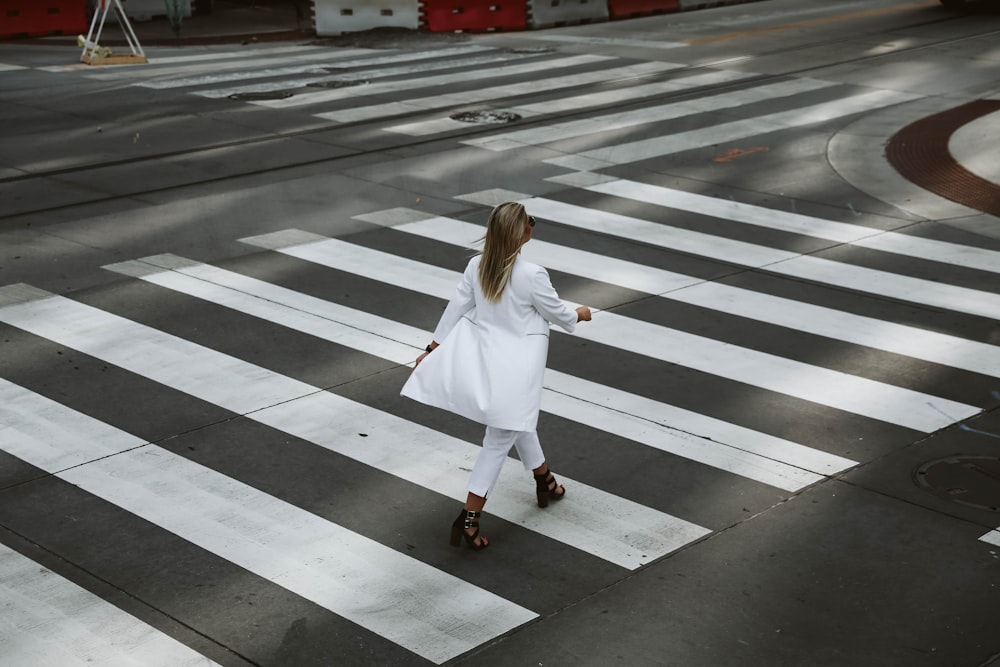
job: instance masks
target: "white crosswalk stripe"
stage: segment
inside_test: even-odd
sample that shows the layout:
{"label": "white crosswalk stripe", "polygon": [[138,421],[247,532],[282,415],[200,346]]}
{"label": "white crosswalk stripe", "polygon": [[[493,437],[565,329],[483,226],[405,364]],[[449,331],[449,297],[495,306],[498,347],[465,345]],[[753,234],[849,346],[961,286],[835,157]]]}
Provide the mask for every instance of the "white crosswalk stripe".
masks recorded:
{"label": "white crosswalk stripe", "polygon": [[[565,97],[533,104],[513,105],[508,110],[524,118],[548,114],[575,111],[608,104],[619,104],[626,101],[642,99],[668,93],[709,85],[738,81],[754,75],[746,73],[731,71],[715,71],[664,81],[634,85],[624,88],[617,87],[611,90]],[[451,130],[458,126],[458,122],[450,119],[436,119],[402,124],[386,127],[388,131],[415,136],[423,136]],[[422,108],[429,106],[425,103],[411,101],[407,103]],[[643,75],[643,71],[634,71],[633,76]],[[473,141],[468,141],[469,145],[478,145]],[[629,74],[623,70],[620,74]]]}
{"label": "white crosswalk stripe", "polygon": [[[179,75],[188,76],[198,73],[207,73],[216,74],[221,71],[259,71],[263,68],[300,63],[322,63],[329,60],[329,50],[322,47],[278,47],[274,49],[245,52],[241,54],[219,54],[197,57],[158,58],[154,55],[150,56],[151,69],[120,68],[112,71],[88,74],[88,78],[102,80],[141,79],[145,80],[152,76],[158,77]],[[337,53],[341,57],[355,57],[365,54],[379,54],[379,50],[367,49],[350,49]]]}
{"label": "white crosswalk stripe", "polygon": [[628,164],[731,141],[736,141],[763,134],[827,121],[859,113],[890,106],[917,99],[917,95],[885,90],[877,90],[847,97],[838,100],[752,118],[724,123],[704,128],[585,151],[579,154],[545,160],[551,164],[582,171],[592,171],[623,164]]}
{"label": "white crosswalk stripe", "polygon": [[[375,83],[365,87],[364,94],[369,95],[410,90],[427,87],[486,80],[507,75],[521,75],[528,73],[592,64],[612,59],[604,56],[581,55],[529,63],[520,63],[482,70],[465,71],[404,80]],[[255,103],[261,106],[284,109],[312,105],[348,98],[352,99],[357,96],[357,91],[350,89],[334,89],[301,94],[285,99],[260,101]]]}
{"label": "white crosswalk stripe", "polygon": [[[7,382],[0,382],[0,393],[6,426],[3,448],[10,453],[135,514],[398,643],[432,661],[443,662],[528,621],[537,615],[497,596],[239,482]],[[69,307],[67,312],[83,316],[87,309],[55,297],[12,308],[16,311]],[[87,312],[92,324],[109,326],[106,316]],[[137,361],[142,349],[125,353]],[[84,465],[61,467],[73,459]],[[301,390],[289,381],[291,395]],[[469,608],[482,610],[469,619]],[[235,364],[222,360],[218,368]],[[161,337],[149,332],[150,341]]]}
{"label": "white crosswalk stripe", "polygon": [[765,84],[743,90],[727,92],[685,101],[561,122],[551,123],[543,127],[495,133],[486,137],[470,139],[462,142],[495,151],[501,151],[616,130],[675,119],[696,114],[737,107],[763,100],[797,95],[830,87],[832,83],[806,78]]}
{"label": "white crosswalk stripe", "polygon": [[[653,62],[569,75],[564,75],[489,88],[451,93],[446,95],[437,95],[340,111],[319,113],[317,117],[340,122],[348,122],[361,119],[386,117],[417,110],[421,111],[486,101],[500,97],[511,97],[533,93],[541,89],[552,91],[598,83],[618,78],[637,77],[675,69],[677,65]],[[558,67],[558,62],[550,62],[546,70]],[[410,130],[404,133],[426,133],[427,130]],[[434,132],[443,131],[435,125],[430,128]]]}
{"label": "white crosswalk stripe", "polygon": [[1000,252],[984,248],[979,248],[823,219],[746,204],[620,179],[614,179],[585,189],[653,204],[672,209],[685,211],[826,240],[996,273],[1000,272]]}
{"label": "white crosswalk stripe", "polygon": [[[143,667],[211,667],[216,664],[176,640],[131,616],[102,599],[5,546],[0,544],[0,642],[3,649],[3,660],[5,665],[113,665]],[[0,379],[0,394],[7,400],[11,399],[10,385]]]}
{"label": "white crosswalk stripe", "polygon": [[[576,334],[589,340],[663,361],[682,365],[708,373],[920,431],[930,432],[979,413],[980,408],[768,354],[605,312]],[[332,239],[320,240],[280,247],[264,238],[263,245],[294,257],[446,299],[450,297],[460,277],[458,273]]]}
{"label": "white crosswalk stripe", "polygon": [[[534,239],[523,251],[526,257],[549,268],[703,307],[776,324],[781,326],[974,372],[1000,377],[1000,347],[977,342],[941,333],[867,317],[715,282],[704,281],[696,278]],[[358,216],[364,220],[392,226],[396,230],[471,248],[476,248],[485,231],[481,226],[441,217],[429,217],[424,213],[406,208]],[[970,248],[970,254],[981,250]]]}
{"label": "white crosswalk stripe", "polygon": [[[239,414],[455,499],[465,499],[466,470],[471,469],[478,447],[265,369],[67,299],[21,288],[27,300],[0,309],[0,321],[68,346]],[[705,529],[567,479],[574,487],[575,503],[567,514],[531,512],[531,495],[521,489],[501,490],[490,512],[547,535],[557,537],[582,550],[626,567],[637,567],[706,534]],[[366,424],[367,438],[358,439],[356,424]],[[512,458],[508,460],[507,468],[520,468]],[[518,473],[510,472],[506,478],[514,480]],[[328,415],[339,415],[334,423]]]}
{"label": "white crosswalk stripe", "polygon": [[[532,197],[521,201],[531,208],[533,214],[563,224],[739,265],[762,269],[779,274],[935,307],[993,319],[1000,319],[1000,295],[864,267],[684,229],[652,221],[587,208],[540,197]],[[482,203],[492,202],[492,193],[472,193],[465,198]]]}
{"label": "white crosswalk stripe", "polygon": [[[469,67],[516,61],[529,56],[525,54],[497,53],[426,62],[419,62],[419,54],[406,54],[353,61],[339,61],[333,64],[338,69],[364,65],[368,67],[385,63],[405,62],[409,64],[341,72],[326,71],[321,75],[298,78],[280,78],[262,83],[244,84],[228,87],[192,91],[196,95],[212,99],[222,98],[243,93],[258,93],[293,90],[304,87],[319,87],[321,83],[332,82],[359,86],[354,89],[355,94],[360,96],[368,92],[373,80],[412,74],[454,69],[460,66]],[[323,68],[323,64],[313,64],[308,69],[314,74]],[[427,56],[438,56],[438,52],[427,52]],[[267,76],[276,76],[268,71]]]}
{"label": "white crosswalk stripe", "polygon": [[[446,58],[450,60],[436,64],[451,67],[492,62],[505,55],[506,59],[515,59],[516,55],[494,54],[481,60],[467,58],[455,61],[454,57],[480,53],[489,49],[483,47],[466,46],[432,51],[397,53],[381,56],[373,56],[370,51],[354,50],[338,53],[338,58],[328,58],[303,64],[254,70],[204,74],[200,76],[140,82],[137,86],[155,89],[166,89],[214,85],[245,80],[314,73],[326,66],[332,69],[346,69],[363,66],[368,67],[409,63],[409,65],[386,69],[368,71],[365,75],[374,77],[395,75],[423,71],[434,66],[427,63],[413,64],[429,58]],[[330,72],[323,72],[325,76],[302,79],[283,79],[279,82],[285,89],[299,87],[322,78],[330,79]],[[207,97],[224,97],[231,93],[229,89],[198,93]],[[343,58],[354,54],[368,55],[364,58]],[[235,88],[231,91],[247,90],[244,88]]]}
{"label": "white crosswalk stripe", "polygon": [[[796,491],[856,464],[852,461],[724,422],[548,369],[546,378],[542,410],[601,430],[625,436],[637,442],[790,491]],[[144,280],[256,316],[399,363],[408,363],[419,351],[426,332],[274,286],[224,270],[172,256],[159,256],[105,267]]]}

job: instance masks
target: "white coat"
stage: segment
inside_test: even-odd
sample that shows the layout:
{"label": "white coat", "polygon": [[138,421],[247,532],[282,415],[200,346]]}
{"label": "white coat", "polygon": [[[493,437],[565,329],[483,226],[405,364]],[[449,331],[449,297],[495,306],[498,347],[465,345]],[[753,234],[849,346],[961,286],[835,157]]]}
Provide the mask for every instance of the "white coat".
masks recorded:
{"label": "white coat", "polygon": [[488,426],[515,431],[532,431],[536,428],[548,348],[549,324],[557,324],[569,333],[575,329],[578,313],[560,300],[545,269],[518,256],[509,281],[498,303],[487,302],[478,279],[479,255],[471,260],[433,335],[439,346],[416,367],[400,393],[420,402],[447,410]]}

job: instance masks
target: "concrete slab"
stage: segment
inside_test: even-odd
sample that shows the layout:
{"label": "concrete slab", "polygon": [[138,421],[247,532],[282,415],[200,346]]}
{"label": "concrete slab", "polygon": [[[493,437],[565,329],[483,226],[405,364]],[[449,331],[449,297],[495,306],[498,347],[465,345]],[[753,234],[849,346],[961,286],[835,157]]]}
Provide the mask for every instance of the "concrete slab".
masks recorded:
{"label": "concrete slab", "polygon": [[[993,396],[993,407],[987,412],[937,433],[928,438],[846,474],[843,479],[852,484],[924,507],[935,512],[978,524],[986,531],[1000,526],[1000,512],[964,504],[961,495],[950,495],[944,492],[935,493],[919,482],[918,468],[930,462],[956,456],[984,456],[995,457],[997,453],[997,441],[1000,437],[1000,411],[996,407],[1000,402],[1000,397]],[[1000,497],[1000,484],[996,491]]]}
{"label": "concrete slab", "polygon": [[850,665],[984,665],[1000,652],[1000,619],[974,611],[1000,604],[995,574],[1000,555],[995,547],[978,540],[982,527],[844,483],[824,485],[698,544],[555,616],[544,620],[470,657],[467,663],[481,665],[641,664],[675,666],[742,664],[784,666],[839,667]]}

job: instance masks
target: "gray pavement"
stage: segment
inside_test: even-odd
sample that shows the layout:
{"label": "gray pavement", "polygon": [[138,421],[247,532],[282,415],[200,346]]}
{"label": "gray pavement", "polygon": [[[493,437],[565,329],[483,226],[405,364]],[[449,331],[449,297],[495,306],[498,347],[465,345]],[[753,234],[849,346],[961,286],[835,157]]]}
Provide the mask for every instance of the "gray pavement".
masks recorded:
{"label": "gray pavement", "polygon": [[[516,529],[490,516],[499,545],[477,562],[427,547],[421,541],[452,504],[390,481],[393,521],[375,521],[379,539],[454,568],[462,577],[488,588],[492,572],[514,563],[528,575],[510,587],[541,609],[543,618],[458,660],[464,664],[509,665],[829,666],[978,667],[999,662],[1000,532],[984,547],[982,536],[1000,525],[997,513],[956,502],[947,488],[930,491],[917,484],[917,471],[928,462],[956,456],[995,458],[1000,414],[995,409],[899,447],[912,433],[879,425],[838,452],[866,463],[790,497],[772,498],[746,484],[720,484],[711,503],[699,503],[701,493],[677,466],[667,475],[640,479],[657,461],[629,469],[616,460],[605,463],[612,486],[637,495],[667,493],[687,508],[714,503],[712,520],[727,527],[655,564],[625,576],[538,535],[523,539],[518,550],[501,549]],[[363,128],[356,135],[311,135],[286,139],[284,152],[262,150],[250,156],[263,167],[291,163],[282,183],[250,176],[236,194],[202,188],[186,203],[173,202],[169,184],[187,165],[164,168],[162,192],[143,193],[143,205],[117,198],[99,218],[99,206],[46,214],[45,224],[65,223],[45,241],[65,274],[80,276],[85,264],[94,267],[89,286],[112,281],[95,267],[137,257],[150,245],[164,244],[190,219],[216,215],[229,219],[226,231],[207,229],[185,240],[194,254],[226,256],[230,266],[266,279],[291,272],[286,259],[234,254],[229,238],[266,233],[284,217],[298,226],[379,247],[395,242],[398,252],[445,265],[456,260],[431,242],[393,241],[393,230],[375,229],[351,217],[384,207],[383,197],[432,190],[422,170],[434,144],[397,152],[391,172],[372,157],[351,152],[380,136]],[[310,448],[246,421],[229,421],[228,410],[187,397],[181,425],[155,405],[122,419],[111,404],[148,391],[149,381],[93,359],[82,360],[84,374],[114,374],[114,396],[98,395],[101,384],[83,385],[69,363],[46,381],[33,380],[30,364],[17,367],[15,378],[43,385],[105,421],[127,419],[129,430],[153,441],[180,434],[169,446],[215,465],[234,467],[264,487],[303,472]],[[877,214],[949,229],[947,238],[1000,239],[997,218],[924,190],[901,176],[885,159],[885,144],[903,127],[974,99],[998,99],[1000,89],[986,83],[868,113],[801,149],[819,151],[837,176],[870,197]],[[159,624],[207,654],[219,656],[218,647],[181,622],[181,597],[211,605],[195,583],[199,579],[232,581],[243,597],[258,595],[298,618],[272,664],[337,664],[335,636],[373,646],[371,664],[410,664],[410,654],[380,648],[376,639],[344,622],[331,625],[311,604],[284,597],[223,558],[206,564],[189,544],[177,538],[156,562],[164,574],[159,582],[133,576],[134,598],[101,581],[89,584],[143,618],[151,617],[138,600],[161,600]],[[118,550],[114,532],[128,528],[159,545],[157,532],[127,512],[105,506],[50,478],[51,493],[20,493],[7,506],[27,539],[20,550],[37,549],[39,562],[60,567],[42,543],[61,544],[82,570],[100,572],[104,555]],[[226,328],[226,319],[203,305],[178,322],[169,312],[147,315],[140,305],[161,297],[152,286],[129,283],[91,290],[76,298],[222,350],[260,344],[250,332]],[[298,33],[294,13],[261,2],[257,8],[234,2],[211,17],[195,16],[186,22],[180,47],[273,40],[313,41]],[[952,135],[948,150],[972,173],[998,184],[995,143],[1000,134],[1000,113],[972,120]],[[546,36],[580,36],[583,51],[596,49],[594,38],[647,40],[662,19],[643,19],[519,35],[477,36],[481,43],[545,45]],[[380,482],[364,464],[325,462],[287,495],[295,504],[327,512],[327,498],[311,490]],[[276,353],[300,380],[322,386],[347,383],[357,368],[311,363],[329,351],[304,337]],[[268,613],[250,609],[242,598],[209,625],[237,645],[255,623],[268,625]],[[360,278],[341,277],[342,284],[326,285],[323,272],[295,267],[299,287],[332,299],[361,286]],[[217,140],[227,125],[194,117],[198,129],[180,140],[165,129],[149,131],[163,143]],[[568,469],[591,467],[601,457],[601,444],[585,442],[562,452]],[[357,400],[378,406],[390,400],[383,381],[372,378],[344,390]],[[81,191],[125,189],[127,164],[112,178],[71,176]],[[389,318],[410,307],[432,327],[431,299],[401,307],[388,297],[374,305]],[[131,133],[112,126],[80,138],[88,155],[101,151],[109,134],[131,141]],[[157,21],[136,24],[142,43],[172,43],[168,25]],[[337,173],[311,173],[293,161],[323,160],[339,154],[347,156]],[[4,455],[5,473],[27,488],[38,471]],[[335,519],[359,531],[372,529],[358,507],[335,508]],[[334,224],[326,220],[324,192],[353,192],[358,200],[340,204]],[[596,580],[608,583],[589,598],[561,608],[565,592]],[[27,280],[54,288],[53,263],[21,269]],[[53,504],[62,522],[36,527],[37,497]],[[265,460],[271,447],[283,447],[288,460],[273,463],[278,472],[255,470],[253,460]],[[980,74],[996,63],[995,53],[960,54]],[[474,218],[439,190],[431,208]],[[395,33],[345,37],[340,43],[399,42]],[[899,375],[900,384],[936,381],[920,374],[938,367],[925,365]],[[509,177],[507,189],[541,187],[534,173]],[[3,332],[8,344],[31,350],[29,336],[8,327]],[[1000,330],[984,321],[975,336],[1000,346]],[[557,421],[548,436],[585,434],[580,427]],[[620,254],[642,252],[606,239],[587,239]],[[75,516],[92,513],[98,519],[93,534],[76,526]],[[122,224],[132,209],[144,211],[142,227]],[[478,437],[461,424],[448,423],[451,432],[471,441]],[[366,358],[364,372],[401,374]],[[455,36],[408,35],[406,39],[440,43]],[[694,171],[676,179],[692,189],[702,185]],[[141,115],[144,103],[130,100],[121,115]],[[982,378],[953,392],[979,392],[988,382]],[[670,479],[676,490],[646,488],[655,479]],[[62,346],[47,342],[38,356],[55,357]],[[301,130],[302,120],[288,115],[274,121]],[[93,250],[110,236],[118,236],[114,250]],[[535,570],[558,573],[554,581],[531,577]],[[624,300],[622,292],[599,295],[610,304]],[[64,38],[37,41],[74,50]],[[101,545],[98,556],[82,547],[89,539]],[[552,364],[573,366],[557,351]],[[357,187],[363,176],[382,187]],[[80,244],[91,249],[85,257],[73,257]],[[644,49],[643,45],[612,45],[608,49]],[[88,226],[71,227],[76,217],[88,218]],[[882,450],[874,435],[893,439]],[[136,573],[146,555],[134,553]],[[314,654],[295,653],[312,642]],[[629,443],[609,437],[625,453]]]}
{"label": "gray pavement", "polygon": [[[462,36],[433,34],[390,28],[318,39],[312,31],[311,16],[304,17],[291,0],[217,0],[213,14],[196,13],[184,20],[180,36],[175,33],[164,15],[143,21],[132,21],[141,44],[178,46],[270,42],[298,42],[318,40],[322,43],[382,47],[463,40]],[[865,118],[839,133],[831,143],[829,156],[836,169],[850,182],[861,189],[918,216],[927,218],[978,217],[979,213],[908,183],[884,159],[882,149],[894,133],[908,124],[967,99],[1000,99],[999,85],[975,91],[974,97],[950,96],[900,106]],[[993,113],[969,123],[953,136],[950,149],[955,158],[970,171],[994,183],[1000,183],[1000,169],[991,149],[1000,133],[1000,113]],[[633,32],[644,19],[566,26],[563,32],[611,39],[623,32]],[[102,44],[117,46],[126,45],[119,24],[109,19]],[[714,0],[709,3],[688,3],[689,11],[745,4],[748,0]],[[67,35],[23,41],[27,44],[70,44],[76,39]],[[560,28],[532,31],[542,39],[559,32]],[[993,233],[988,222],[976,226],[977,230]],[[500,39],[517,41],[517,33],[505,33]]]}

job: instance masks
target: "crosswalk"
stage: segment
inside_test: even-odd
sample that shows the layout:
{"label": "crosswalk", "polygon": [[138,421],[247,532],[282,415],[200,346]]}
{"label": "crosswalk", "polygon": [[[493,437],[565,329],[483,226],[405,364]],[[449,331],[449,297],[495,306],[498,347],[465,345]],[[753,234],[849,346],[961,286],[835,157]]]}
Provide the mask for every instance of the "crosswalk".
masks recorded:
{"label": "crosswalk", "polygon": [[[104,265],[123,289],[60,296],[23,283],[0,286],[0,327],[13,360],[0,371],[0,455],[29,480],[49,479],[54,490],[142,521],[149,549],[178,539],[202,567],[234,568],[273,598],[283,596],[339,630],[330,634],[344,652],[381,650],[435,664],[446,663],[572,602],[574,585],[600,586],[712,535],[745,517],[880,455],[877,440],[896,445],[974,418],[990,405],[1000,369],[1000,347],[967,333],[1000,318],[1000,294],[970,286],[970,276],[995,285],[1000,252],[927,237],[863,218],[843,222],[601,173],[605,170],[686,150],[832,120],[912,98],[899,92],[863,90],[809,78],[759,80],[743,72],[686,68],[676,64],[463,45],[424,52],[274,46],[251,59],[155,57],[149,70],[111,69],[83,76],[220,100],[242,92],[295,91],[282,99],[243,102],[266,112],[297,110],[332,123],[377,122],[394,135],[431,136],[456,129],[440,110],[510,98],[509,108],[537,125],[456,139],[461,149],[497,153],[544,147],[543,164],[569,169],[541,194],[496,190],[457,195],[469,212],[455,218],[399,206],[357,215],[370,230],[340,239],[294,228],[238,239],[249,254],[217,264],[164,253]],[[550,458],[572,499],[539,512],[519,462],[510,459],[486,511],[505,542],[558,551],[557,560],[509,553],[490,567],[511,576],[485,577],[442,542],[479,447],[467,426],[416,409],[397,394],[478,240],[491,205],[518,199],[542,222],[524,256],[548,268],[564,298],[596,305],[594,319],[572,336],[554,331],[539,423]],[[216,664],[148,614],[120,608],[53,567],[0,544],[0,644],[14,664]],[[109,391],[115,382],[127,383],[136,412],[174,414],[191,428],[164,438],[134,419],[101,413],[85,395]],[[363,470],[387,510],[378,525],[359,524],[343,509],[370,486],[308,484],[312,470]],[[283,466],[286,476],[271,481],[245,464],[241,446],[184,439],[226,427],[249,429],[270,444],[256,467]],[[33,380],[32,370],[69,358],[84,360],[75,391]],[[263,649],[241,629],[219,644],[254,663]],[[214,634],[205,612],[177,608],[174,620],[201,637]],[[125,553],[95,565],[93,575],[132,595],[115,570]],[[394,511],[427,517],[431,537],[394,525]],[[720,123],[713,113],[766,103],[768,112]],[[661,95],[723,85],[725,91],[663,103]],[[674,132],[670,121],[704,117],[706,125]],[[320,353],[309,368],[290,361],[302,349]],[[309,85],[334,79],[355,85],[324,88]],[[525,569],[535,577],[528,586],[512,584]],[[546,119],[547,114],[579,112],[577,120]],[[1000,546],[997,529],[980,539]],[[845,293],[862,305],[845,307]]]}

